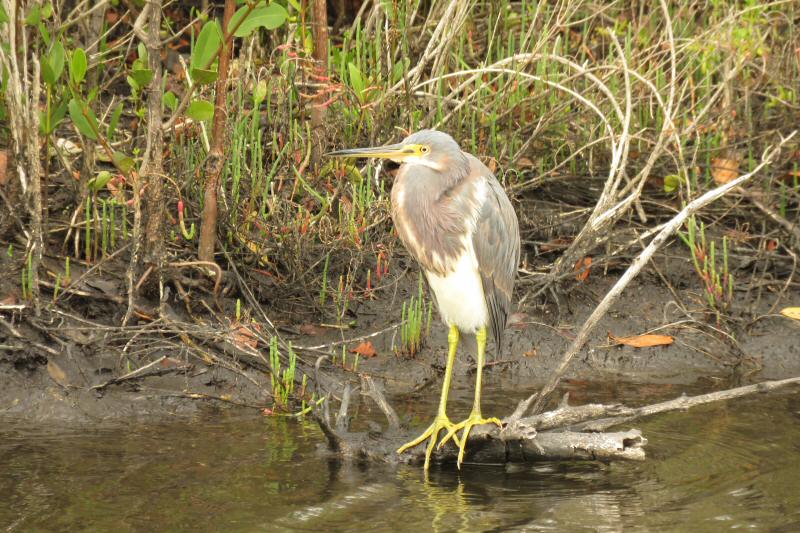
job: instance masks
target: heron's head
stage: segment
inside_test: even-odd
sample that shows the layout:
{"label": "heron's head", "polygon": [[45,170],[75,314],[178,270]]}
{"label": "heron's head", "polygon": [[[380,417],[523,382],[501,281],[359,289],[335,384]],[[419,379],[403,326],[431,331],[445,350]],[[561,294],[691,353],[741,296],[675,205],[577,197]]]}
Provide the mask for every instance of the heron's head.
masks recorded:
{"label": "heron's head", "polygon": [[457,142],[448,134],[435,130],[421,130],[410,135],[401,142],[396,144],[374,147],[338,150],[325,155],[336,157],[362,157],[388,159],[400,164],[421,165],[435,170],[441,173],[460,173],[464,167],[468,167],[468,163]]}

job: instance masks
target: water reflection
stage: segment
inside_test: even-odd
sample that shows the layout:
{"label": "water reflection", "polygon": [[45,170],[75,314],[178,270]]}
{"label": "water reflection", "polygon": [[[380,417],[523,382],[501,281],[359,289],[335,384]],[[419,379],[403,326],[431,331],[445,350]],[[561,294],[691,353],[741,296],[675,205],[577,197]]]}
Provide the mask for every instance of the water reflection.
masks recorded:
{"label": "water reflection", "polygon": [[11,531],[47,530],[294,531],[407,531],[653,531],[674,530],[715,531],[732,528],[784,531],[800,530],[800,419],[800,400],[789,392],[712,405],[686,413],[671,413],[637,424],[649,438],[648,459],[645,463],[545,463],[504,468],[467,466],[459,472],[455,467],[434,468],[427,480],[418,467],[365,466],[328,459],[316,451],[322,438],[315,426],[282,419],[265,419],[217,414],[188,422],[79,431],[32,429],[6,422],[0,432],[0,526]]}

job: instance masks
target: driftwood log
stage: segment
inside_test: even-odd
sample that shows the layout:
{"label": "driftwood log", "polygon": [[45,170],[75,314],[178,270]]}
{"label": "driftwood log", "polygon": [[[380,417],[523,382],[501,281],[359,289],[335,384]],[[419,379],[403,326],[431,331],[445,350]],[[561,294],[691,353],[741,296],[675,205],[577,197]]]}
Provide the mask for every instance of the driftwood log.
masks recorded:
{"label": "driftwood log", "polygon": [[[647,440],[638,429],[615,432],[605,431],[611,428],[646,416],[769,391],[792,384],[800,384],[800,377],[765,382],[696,396],[682,396],[665,402],[634,408],[618,404],[589,404],[570,407],[566,394],[558,408],[538,415],[526,416],[536,396],[521,402],[513,413],[504,419],[502,429],[495,426],[482,426],[474,428],[469,438],[465,463],[498,464],[533,462],[543,460],[644,460]],[[329,451],[339,456],[369,462],[424,463],[424,444],[399,455],[395,452],[401,445],[416,436],[421,429],[402,429],[398,417],[374,381],[365,376],[361,386],[362,394],[371,397],[386,416],[388,423],[385,428],[375,424],[369,431],[360,433],[350,432],[349,403],[354,390],[347,384],[342,393],[339,411],[332,422],[328,402],[315,414],[315,418],[327,438]],[[432,460],[439,463],[455,462],[458,449],[450,442],[441,449],[435,451]]]}

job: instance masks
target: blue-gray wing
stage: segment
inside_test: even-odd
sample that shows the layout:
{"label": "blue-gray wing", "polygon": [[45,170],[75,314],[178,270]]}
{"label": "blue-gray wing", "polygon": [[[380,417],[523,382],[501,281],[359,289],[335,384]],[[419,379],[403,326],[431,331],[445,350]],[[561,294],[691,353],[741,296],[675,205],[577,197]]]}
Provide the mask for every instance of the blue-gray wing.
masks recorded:
{"label": "blue-gray wing", "polygon": [[478,263],[487,305],[491,321],[491,329],[499,355],[503,333],[510,312],[514,281],[520,258],[520,236],[517,216],[509,199],[497,179],[486,169],[485,177],[488,190],[485,201],[480,209],[473,238],[473,244]]}

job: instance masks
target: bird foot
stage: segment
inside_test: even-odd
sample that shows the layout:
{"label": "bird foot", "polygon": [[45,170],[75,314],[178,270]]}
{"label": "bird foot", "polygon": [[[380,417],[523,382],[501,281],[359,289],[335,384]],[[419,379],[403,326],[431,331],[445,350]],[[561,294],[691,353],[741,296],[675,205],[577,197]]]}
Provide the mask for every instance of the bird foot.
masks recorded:
{"label": "bird foot", "polygon": [[[401,454],[408,449],[418,445],[427,440],[429,441],[426,451],[424,469],[426,472],[428,470],[431,456],[433,451],[436,446],[440,431],[447,430],[448,432],[444,442],[448,439],[452,437],[457,446],[460,446],[460,442],[455,433],[457,431],[456,427],[445,414],[438,414],[434,421],[425,432],[415,439],[405,444],[398,449],[396,453]],[[442,447],[440,442],[439,447]]]}
{"label": "bird foot", "polygon": [[[476,426],[488,424],[494,424],[502,429],[502,422],[497,418],[483,418],[480,411],[473,411],[467,419],[452,426],[448,431],[444,438],[439,442],[439,448],[452,437],[459,449],[457,464],[459,470],[465,453],[467,441],[472,428]],[[456,431],[463,430],[460,439],[456,437]]]}

